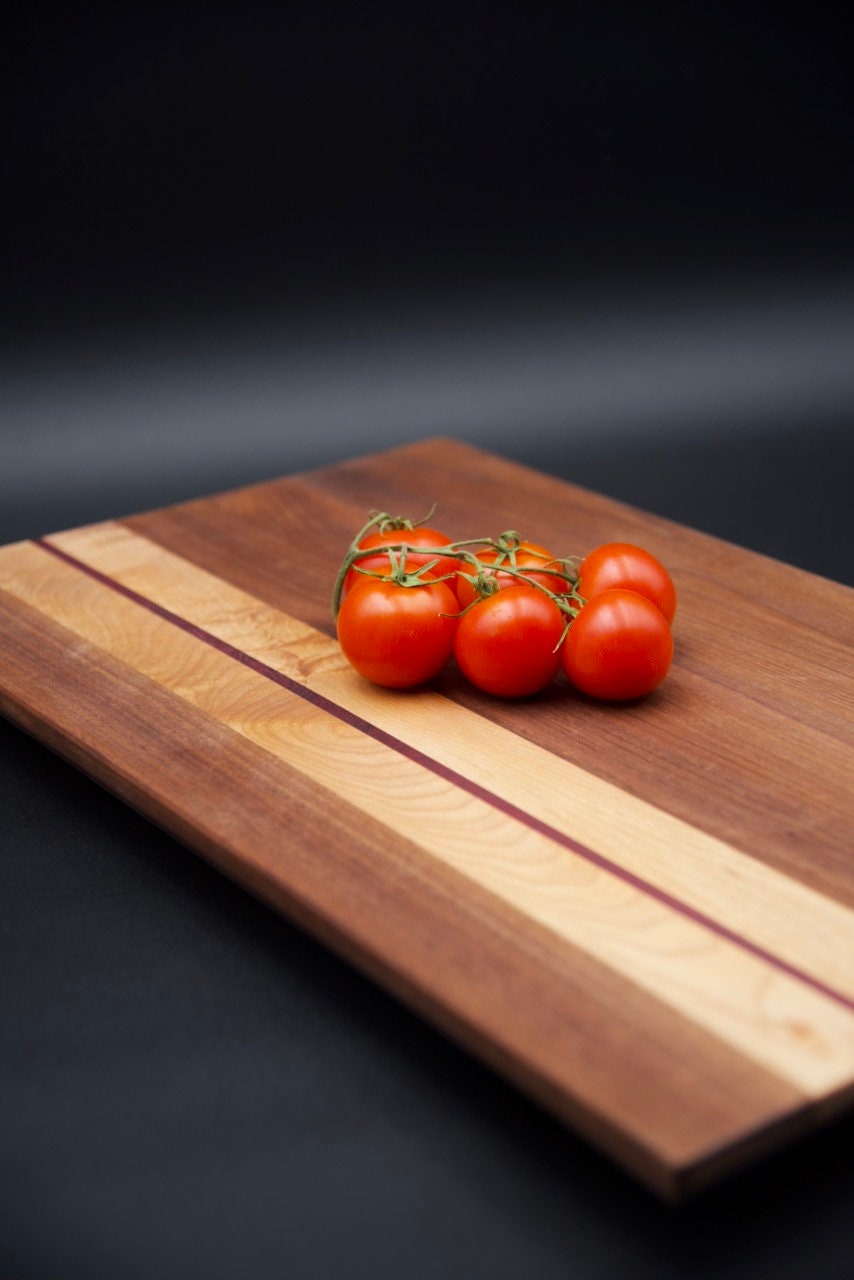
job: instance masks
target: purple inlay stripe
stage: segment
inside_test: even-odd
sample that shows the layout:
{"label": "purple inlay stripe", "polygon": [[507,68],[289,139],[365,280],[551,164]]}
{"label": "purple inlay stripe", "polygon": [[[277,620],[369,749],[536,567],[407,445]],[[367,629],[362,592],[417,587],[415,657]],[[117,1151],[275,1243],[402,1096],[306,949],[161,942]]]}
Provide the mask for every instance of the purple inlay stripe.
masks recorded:
{"label": "purple inlay stripe", "polygon": [[265,663],[257,659],[58,547],[45,538],[33,539],[34,544],[103,585],[328,714],[419,765],[506,815],[583,858],[587,862],[608,873],[640,892],[854,1013],[854,1000],[746,937],[535,816],[478,783]]}

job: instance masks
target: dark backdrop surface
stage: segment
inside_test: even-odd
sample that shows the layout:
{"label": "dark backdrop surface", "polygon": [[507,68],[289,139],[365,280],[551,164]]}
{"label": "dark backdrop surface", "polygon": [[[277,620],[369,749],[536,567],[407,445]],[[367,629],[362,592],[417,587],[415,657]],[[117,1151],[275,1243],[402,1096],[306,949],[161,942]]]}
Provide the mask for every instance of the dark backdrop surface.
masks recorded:
{"label": "dark backdrop surface", "polygon": [[4,35],[4,187],[13,230],[6,243],[17,300],[34,328],[139,316],[168,302],[183,316],[225,306],[334,302],[381,296],[388,286],[444,297],[450,291],[490,290],[507,277],[570,287],[710,271],[839,269],[841,252],[850,260],[852,215],[850,14],[846,3],[800,5],[604,4],[347,5],[318,0],[311,4],[211,6],[203,17],[193,6],[22,5]]}
{"label": "dark backdrop surface", "polygon": [[[37,498],[64,524],[196,494],[436,433],[455,434],[625,498],[643,475],[647,505],[826,572],[849,580],[843,478],[851,471],[854,392],[854,189],[850,5],[525,4],[350,5],[320,2],[210,7],[22,4],[7,18],[0,57],[2,232],[0,239],[0,537],[33,533]],[[739,515],[739,495],[763,515],[751,528]],[[716,491],[722,498],[704,518],[701,500]]]}
{"label": "dark backdrop surface", "polygon": [[[351,5],[319,3],[270,6],[19,5],[6,20],[1,52],[0,541],[126,513],[441,432],[463,438],[839,580],[853,582],[850,500],[854,397],[854,118],[849,5]],[[0,1274],[11,1277],[532,1276],[842,1280],[854,1274],[852,1127],[849,1120],[688,1206],[667,1210],[389,998],[7,724],[1,728]]]}

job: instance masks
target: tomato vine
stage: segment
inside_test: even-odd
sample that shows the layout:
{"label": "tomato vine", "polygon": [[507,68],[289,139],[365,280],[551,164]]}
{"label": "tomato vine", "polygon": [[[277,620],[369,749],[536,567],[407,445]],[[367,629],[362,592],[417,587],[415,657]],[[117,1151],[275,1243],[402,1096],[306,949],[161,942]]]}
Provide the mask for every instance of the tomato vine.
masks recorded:
{"label": "tomato vine", "polygon": [[527,696],[543,689],[562,668],[570,684],[588,696],[610,700],[635,699],[653,691],[668,672],[673,654],[671,626],[677,602],[672,578],[658,559],[645,549],[624,542],[604,544],[581,556],[557,556],[512,528],[492,537],[455,540],[432,525],[435,507],[421,521],[374,511],[353,538],[341,563],[333,588],[332,607],[342,651],[357,671],[371,681],[394,688],[412,687],[437,675],[452,657],[465,677],[483,691],[505,697]]}

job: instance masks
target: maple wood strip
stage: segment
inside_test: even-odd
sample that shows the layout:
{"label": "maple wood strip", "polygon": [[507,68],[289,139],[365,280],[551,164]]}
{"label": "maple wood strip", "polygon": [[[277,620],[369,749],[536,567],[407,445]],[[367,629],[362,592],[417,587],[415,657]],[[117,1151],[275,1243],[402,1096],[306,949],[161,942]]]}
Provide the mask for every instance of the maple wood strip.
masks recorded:
{"label": "maple wood strip", "polygon": [[4,586],[56,620],[270,751],[293,768],[334,789],[335,795],[373,815],[381,812],[388,831],[408,840],[415,831],[421,848],[526,913],[532,920],[600,960],[811,1096],[820,1097],[849,1089],[854,1075],[854,1018],[823,996],[628,887],[608,875],[444,781],[328,714],[271,684],[269,680],[99,582],[34,547],[23,548]]}
{"label": "maple wood strip", "polygon": [[[558,687],[527,705],[495,705],[448,670],[440,681],[446,695],[564,759],[649,802],[825,894],[854,908],[854,860],[850,858],[852,713],[839,677],[851,664],[850,625],[854,592],[567,485],[458,443],[439,440],[126,520],[128,527],[330,635],[329,591],[342,551],[370,505],[418,514],[438,497],[441,516],[455,536],[483,533],[505,516],[555,546],[577,549],[616,535],[632,537],[660,551],[684,589],[676,624],[676,656],[670,678],[642,705],[614,708],[591,704]],[[748,694],[761,678],[765,643],[772,632],[789,657],[760,701]],[[832,697],[818,680],[813,688],[810,654],[813,640],[827,652],[834,676]],[[736,669],[728,657],[727,627],[741,628],[748,639]],[[715,614],[705,617],[705,575],[716,581]],[[786,615],[786,602],[794,599],[809,626]]]}
{"label": "maple wood strip", "polygon": [[[427,856],[411,841],[397,840],[393,859],[376,857],[389,840],[383,824],[341,802],[328,804],[328,791],[257,746],[0,589],[0,710],[381,982],[666,1196],[679,1195],[809,1125],[814,1111],[801,1094],[569,944],[533,925],[523,914]],[[309,810],[312,823],[282,827],[282,813]]]}
{"label": "maple wood strip", "polygon": [[342,709],[360,718],[362,731],[378,730],[393,737],[393,744],[457,785],[472,791],[636,887],[854,1009],[854,912],[571,765],[560,764],[561,787],[555,787],[556,762],[543,751],[434,694],[388,695],[355,678],[333,641],[118,525],[107,523],[53,538],[53,550],[97,574],[109,570],[106,584],[138,593],[156,609],[167,610],[176,625],[194,626],[231,647],[233,657],[246,654],[327,699],[327,710]]}

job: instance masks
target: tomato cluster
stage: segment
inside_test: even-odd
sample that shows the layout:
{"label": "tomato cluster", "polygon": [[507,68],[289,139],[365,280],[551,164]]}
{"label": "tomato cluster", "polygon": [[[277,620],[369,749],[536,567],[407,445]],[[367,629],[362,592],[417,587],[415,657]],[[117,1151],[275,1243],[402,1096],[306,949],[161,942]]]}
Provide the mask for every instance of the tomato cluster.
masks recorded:
{"label": "tomato cluster", "polygon": [[338,573],[333,603],[339,642],[347,661],[368,681],[393,689],[411,688],[431,680],[453,659],[464,676],[480,690],[499,697],[524,697],[542,691],[562,670],[573,687],[590,697],[612,701],[634,700],[653,691],[667,674],[673,655],[672,625],[677,598],[670,574],[653,554],[631,543],[613,542],[597,547],[582,558],[560,556],[510,530],[499,537],[454,542],[442,531],[383,514],[374,516],[354,539]]}

